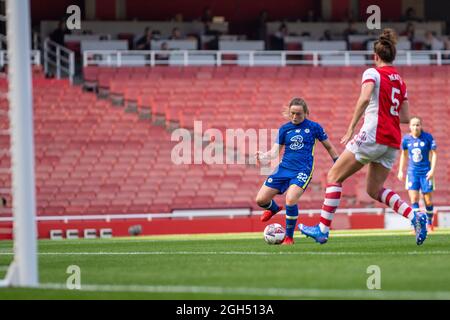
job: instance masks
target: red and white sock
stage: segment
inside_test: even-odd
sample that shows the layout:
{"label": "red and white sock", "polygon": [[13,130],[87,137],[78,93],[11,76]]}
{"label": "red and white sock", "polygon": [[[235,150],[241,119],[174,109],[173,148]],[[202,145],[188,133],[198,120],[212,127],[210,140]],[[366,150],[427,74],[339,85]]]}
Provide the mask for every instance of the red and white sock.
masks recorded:
{"label": "red and white sock", "polygon": [[324,202],[322,206],[321,212],[321,216],[319,225],[321,232],[325,233],[329,231],[333,216],[340,202],[342,191],[342,183],[330,183],[332,184],[327,184]]}
{"label": "red and white sock", "polygon": [[385,204],[395,211],[397,213],[401,215],[410,220],[414,219],[414,210],[406,203],[400,199],[400,196],[393,191],[389,189],[384,188],[380,190],[379,201]]}

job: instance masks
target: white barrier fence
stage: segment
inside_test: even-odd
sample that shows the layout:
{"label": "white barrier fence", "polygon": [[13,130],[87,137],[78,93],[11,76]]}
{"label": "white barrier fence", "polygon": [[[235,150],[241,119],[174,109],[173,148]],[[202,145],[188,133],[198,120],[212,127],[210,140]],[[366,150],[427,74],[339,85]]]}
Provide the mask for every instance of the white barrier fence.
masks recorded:
{"label": "white barrier fence", "polygon": [[[4,34],[0,34],[0,68],[1,68],[8,64],[9,58],[8,60],[7,47],[7,38]],[[41,52],[38,50],[31,50],[31,63],[38,66],[41,65]]]}
{"label": "white barrier fence", "polygon": [[[56,215],[57,213],[53,216],[37,216],[36,221],[60,221],[67,223],[72,220],[82,221],[91,220],[97,220],[110,222],[114,220],[129,219],[142,219],[150,221],[156,219],[188,218],[189,219],[207,217],[227,217],[231,218],[238,217],[242,217],[257,216],[261,215],[263,211],[254,211],[249,208],[243,208],[239,209],[207,209],[175,210],[171,213],[156,213],[126,214],[113,214],[91,215],[71,215],[67,216],[63,215]],[[344,209],[339,209],[335,212],[338,214],[345,214],[349,216],[356,214],[383,215],[395,213],[391,209],[383,208],[346,208]],[[321,210],[319,209],[307,209],[305,210],[299,210],[299,214],[311,216],[320,214]],[[450,206],[435,206],[435,212],[446,214],[450,214]],[[12,217],[0,217],[0,222],[12,222]],[[281,214],[285,214],[285,210],[279,213]]]}
{"label": "white barrier fence", "polygon": [[44,68],[46,75],[50,70],[50,68],[54,69],[57,79],[59,79],[63,76],[67,76],[72,83],[75,73],[75,56],[74,52],[54,42],[47,38],[44,42],[43,50],[44,54]]}
{"label": "white barrier fence", "polygon": [[[231,65],[254,66],[291,66],[296,65],[327,66],[350,66],[373,65],[373,51],[262,51],[228,50],[211,51],[207,50],[154,50],[150,51],[106,50],[85,50],[83,54],[83,66],[108,66],[112,67],[169,65],[178,66],[214,66]],[[431,51],[421,50],[398,50],[395,65],[450,65],[450,50],[435,50]]]}
{"label": "white barrier fence", "polygon": [[[32,64],[37,66],[41,65],[41,52],[37,50],[32,50],[30,60]],[[8,60],[8,55],[6,50],[0,50],[0,68],[8,64],[9,58]]]}

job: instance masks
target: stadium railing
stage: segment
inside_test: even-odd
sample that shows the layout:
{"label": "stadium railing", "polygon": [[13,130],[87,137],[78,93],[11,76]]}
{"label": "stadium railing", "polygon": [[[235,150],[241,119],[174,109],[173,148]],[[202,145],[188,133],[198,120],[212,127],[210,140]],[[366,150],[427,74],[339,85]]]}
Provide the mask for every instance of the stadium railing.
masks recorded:
{"label": "stadium railing", "polygon": [[[8,65],[7,46],[7,38],[4,34],[0,34],[0,68],[3,68],[7,63]],[[31,53],[31,60],[33,65],[40,66],[41,64],[41,52],[38,50],[32,50]]]}
{"label": "stadium railing", "polygon": [[[289,31],[289,33],[301,35],[302,34],[308,34],[310,37],[318,39],[323,36],[324,32],[328,29],[334,35],[343,35],[344,31],[348,28],[348,22],[319,22],[293,21],[284,23]],[[416,36],[425,33],[425,31],[431,31],[440,36],[445,29],[445,22],[441,21],[429,21],[425,22],[415,22],[414,24],[416,32]],[[406,29],[408,22],[383,22],[383,28],[392,28],[399,33]],[[354,22],[352,27],[358,32],[358,34],[366,35],[368,31],[366,21],[362,21],[360,22]],[[278,30],[282,22],[280,21],[271,21],[266,24],[268,34],[273,34]]]}
{"label": "stadium railing", "polygon": [[73,82],[73,78],[75,74],[75,56],[74,52],[58,44],[48,38],[44,41],[43,50],[44,69],[46,74],[50,71],[50,68],[54,68],[57,79],[61,79],[62,73],[68,77],[71,83]]}
{"label": "stadium railing", "polygon": [[[37,216],[36,221],[62,221],[67,224],[69,221],[92,220],[97,220],[110,222],[114,220],[133,219],[144,219],[150,221],[154,219],[158,219],[189,218],[187,219],[210,217],[219,217],[258,216],[262,214],[263,210],[252,210],[248,208],[244,208],[240,209],[211,209],[197,210],[193,209],[189,210],[176,210],[171,213],[152,213],[130,214],[122,214],[80,215],[66,215],[44,216]],[[382,215],[395,213],[391,209],[383,208],[344,208],[336,210],[336,214],[344,214],[350,216],[354,214]],[[304,210],[299,210],[299,214],[311,216],[322,213],[320,209],[308,209]],[[450,206],[438,206],[434,208],[436,212],[449,213],[450,211]],[[12,222],[12,217],[0,217],[0,222]],[[284,210],[279,214],[285,214]]]}
{"label": "stadium railing", "polygon": [[[32,64],[36,66],[40,66],[41,64],[41,52],[38,50],[33,50],[31,53],[31,60]],[[0,68],[2,68],[6,65],[8,64],[8,58],[7,51],[5,50],[0,50]]]}
{"label": "stadium railing", "polygon": [[[160,31],[161,35],[166,36],[170,35],[174,27],[178,27],[182,34],[203,34],[204,30],[204,25],[202,21],[185,22],[141,20],[137,21],[112,21],[90,20],[83,20],[82,25],[83,30],[88,30],[95,34],[99,34],[110,35],[111,39],[116,39],[120,34],[129,33],[133,35],[137,38],[141,36],[146,27],[150,26],[152,30],[156,30]],[[41,20],[39,29],[41,38],[43,39],[49,36],[58,24],[58,20]],[[210,30],[217,31],[223,33],[228,33],[228,22],[214,22],[210,24]],[[76,34],[76,31],[72,33]]]}
{"label": "stadium railing", "polygon": [[[133,51],[111,50],[86,50],[83,54],[83,66],[107,66],[111,67],[171,65],[176,66],[209,66],[235,65],[250,66],[290,66],[294,65],[327,66],[346,66],[371,65],[373,60],[373,51],[262,51],[228,50],[211,51],[207,50],[171,50]],[[450,50],[398,50],[395,64],[400,65],[437,65],[450,64]]]}

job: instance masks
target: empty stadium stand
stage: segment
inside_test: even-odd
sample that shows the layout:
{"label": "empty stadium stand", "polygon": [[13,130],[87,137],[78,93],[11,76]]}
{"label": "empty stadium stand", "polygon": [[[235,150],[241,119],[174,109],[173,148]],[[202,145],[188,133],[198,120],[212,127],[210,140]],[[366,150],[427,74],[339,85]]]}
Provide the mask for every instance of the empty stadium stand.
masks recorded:
{"label": "empty stadium stand", "polygon": [[[192,208],[212,208],[255,207],[254,198],[264,178],[256,166],[241,164],[188,164],[174,165],[171,160],[171,152],[177,141],[171,141],[170,129],[181,127],[192,130],[194,120],[202,120],[204,130],[209,128],[276,129],[284,122],[281,115],[282,107],[294,96],[303,96],[310,105],[311,119],[322,123],[334,144],[341,150],[338,140],[344,133],[358,94],[362,67],[339,68],[335,67],[227,67],[195,67],[111,68],[89,67],[84,70],[86,79],[97,83],[100,89],[123,98],[123,106],[71,85],[65,80],[46,79],[35,75],[34,87],[36,175],[38,215],[118,214],[123,213],[167,213],[175,209]],[[412,114],[420,115],[424,120],[425,129],[431,131],[437,140],[439,158],[436,179],[437,189],[434,195],[436,205],[446,205],[448,201],[450,173],[448,167],[450,100],[449,67],[399,67],[408,87]],[[2,193],[7,194],[9,207],[11,187],[7,103],[4,95],[0,100],[0,181]],[[300,208],[318,208],[322,201],[323,185],[327,169],[333,164],[320,145],[316,150],[316,165],[312,184],[301,200]],[[343,206],[360,207],[378,206],[364,192],[364,170],[345,183]],[[387,184],[399,191],[403,190],[403,186],[392,173]],[[5,79],[1,79],[0,88],[5,91],[7,84]],[[0,216],[10,216],[9,208],[0,212]],[[240,150],[248,156],[249,150]],[[400,194],[406,199],[406,192]]]}
{"label": "empty stadium stand", "polygon": [[[228,128],[258,129],[277,128],[283,121],[281,114],[282,107],[294,96],[304,96],[311,108],[311,119],[321,122],[326,129],[332,141],[337,145],[347,126],[359,91],[359,82],[363,67],[339,68],[335,67],[323,68],[299,67],[253,67],[249,68],[230,66],[218,68],[205,67],[155,68],[148,69],[136,68],[101,68],[93,67],[85,68],[85,78],[98,82],[99,87],[109,90],[111,94],[122,96],[125,105],[136,105],[138,112],[142,114],[149,113],[153,122],[163,118],[166,127],[177,126],[192,129],[194,120],[201,120],[204,127],[221,129]],[[449,104],[448,91],[448,67],[398,67],[409,87],[412,114],[418,114],[424,119],[425,127],[433,133],[439,146],[439,173],[436,178],[437,188],[435,195],[435,204],[446,204],[447,184],[448,174],[445,166],[448,143],[446,139]],[[304,195],[301,207],[306,208],[318,207],[322,199],[322,186],[330,161],[321,147],[317,149],[315,176],[309,192]],[[364,187],[363,171],[346,183],[344,203],[355,206],[379,206],[366,195]],[[254,176],[253,181],[253,188],[242,188],[250,191],[248,195],[250,203],[262,180],[261,176]],[[394,174],[389,177],[388,184],[399,191],[404,189],[403,184],[397,180]],[[227,177],[228,173],[223,166],[223,177]],[[245,190],[240,190],[239,194],[244,198]],[[406,192],[402,191],[402,196],[407,199]],[[227,198],[226,193],[221,192],[223,198]],[[404,133],[408,130],[404,125]]]}

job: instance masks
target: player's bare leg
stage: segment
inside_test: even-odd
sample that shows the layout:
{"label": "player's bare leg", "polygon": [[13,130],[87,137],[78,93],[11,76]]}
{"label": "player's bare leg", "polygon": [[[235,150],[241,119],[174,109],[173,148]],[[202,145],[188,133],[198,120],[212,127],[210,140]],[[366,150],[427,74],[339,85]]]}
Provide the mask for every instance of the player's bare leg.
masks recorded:
{"label": "player's bare leg", "polygon": [[263,185],[259,191],[256,198],[256,202],[261,208],[266,209],[263,213],[261,217],[261,221],[264,222],[268,221],[274,215],[279,211],[283,210],[283,206],[278,206],[273,199],[279,192],[279,190]]}
{"label": "player's bare leg", "polygon": [[345,149],[343,153],[341,154],[328,173],[327,178],[328,183],[342,183],[348,178],[357,172],[365,166],[363,164],[356,160],[355,155],[351,152]]}
{"label": "player's bare leg", "polygon": [[410,199],[410,201],[415,212],[418,212],[419,210],[419,206],[420,194],[418,190],[408,190],[408,194]]}
{"label": "player's bare leg", "polygon": [[411,203],[417,202],[418,203],[420,199],[420,194],[418,190],[408,190],[408,194],[410,198]]}
{"label": "player's bare leg", "polygon": [[434,231],[433,222],[434,209],[432,199],[432,193],[430,192],[428,193],[424,193],[423,195],[426,208],[426,212],[428,220],[427,228],[429,232],[430,232]]}
{"label": "player's bare leg", "polygon": [[286,195],[286,236],[282,244],[285,245],[291,245],[295,243],[293,237],[295,229],[298,216],[298,202],[301,196],[304,192],[304,189],[303,189],[297,185],[293,184],[288,188]]}
{"label": "player's bare leg", "polygon": [[327,242],[329,230],[334,213],[339,205],[342,192],[342,183],[349,177],[361,169],[364,165],[355,159],[355,155],[346,149],[339,157],[339,158],[328,173],[327,180],[327,184],[324,202],[322,206],[320,222],[318,225],[311,227],[305,226],[301,223],[299,226],[300,231],[304,234],[315,239],[318,242],[322,244]]}
{"label": "player's bare leg", "polygon": [[379,194],[381,189],[383,188],[384,184],[388,177],[391,170],[378,163],[373,162],[368,165],[368,170],[366,178],[366,189],[367,193],[371,198],[375,200],[379,200]]}

